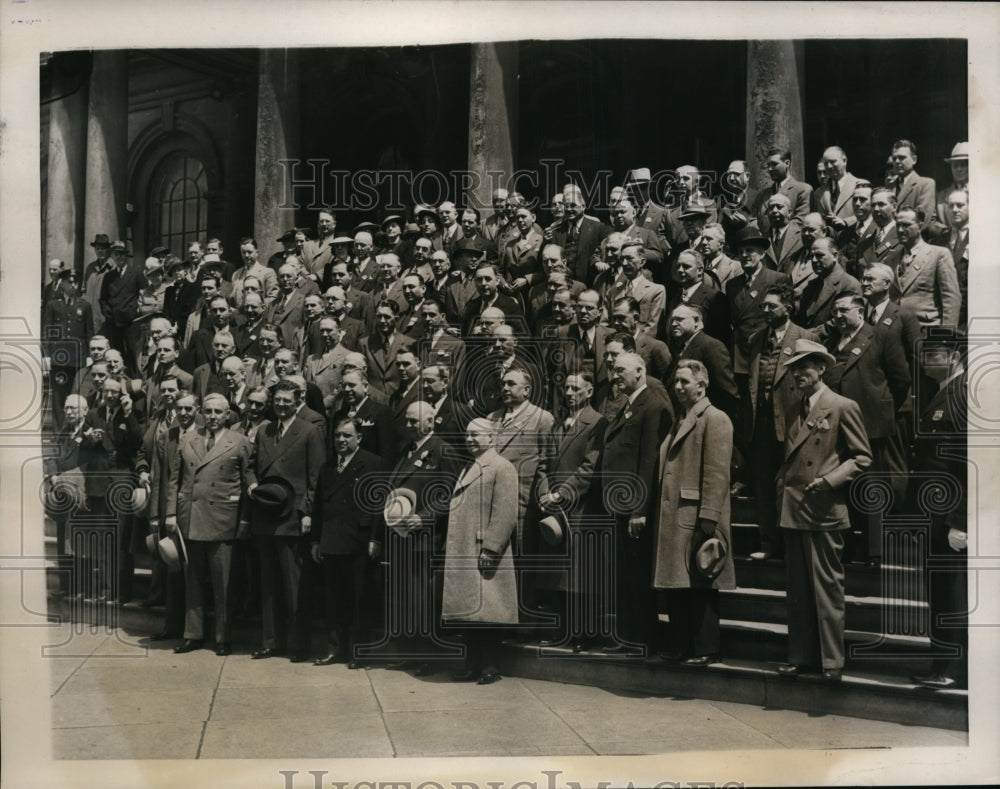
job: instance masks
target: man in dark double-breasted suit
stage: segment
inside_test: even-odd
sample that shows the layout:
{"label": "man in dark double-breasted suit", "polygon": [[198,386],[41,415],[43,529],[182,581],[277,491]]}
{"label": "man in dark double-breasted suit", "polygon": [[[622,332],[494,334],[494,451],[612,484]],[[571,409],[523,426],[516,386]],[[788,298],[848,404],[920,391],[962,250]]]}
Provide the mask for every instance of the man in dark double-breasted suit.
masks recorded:
{"label": "man in dark double-breasted suit", "polygon": [[313,560],[321,565],[330,640],[330,654],[316,661],[317,666],[343,662],[350,668],[360,668],[364,663],[353,653],[353,647],[367,638],[371,622],[370,559],[376,538],[374,513],[380,502],[365,501],[361,485],[373,490],[385,466],[376,455],[359,448],[361,432],[355,419],[346,418],[334,421],[333,432],[334,459],[323,467],[317,487],[311,536]]}
{"label": "man in dark double-breasted suit", "polygon": [[[563,643],[571,641],[578,652],[597,633],[587,633],[585,623],[594,619],[587,612],[596,611],[594,604],[603,590],[597,588],[599,560],[592,541],[587,541],[581,530],[594,525],[593,516],[600,511],[600,484],[596,476],[608,421],[588,404],[594,391],[593,377],[587,373],[572,373],[566,377],[563,396],[568,412],[566,418],[553,426],[546,448],[547,452],[538,465],[532,499],[527,513],[526,540],[538,546],[539,553],[550,556],[559,568],[537,576],[538,597],[552,600],[561,617],[560,628],[553,636]],[[539,520],[553,515],[561,522],[564,532],[561,540],[552,546],[536,537]]]}
{"label": "man in dark double-breasted suit", "polygon": [[444,556],[448,501],[459,469],[453,449],[434,433],[434,409],[428,402],[416,401],[408,406],[404,420],[406,433],[410,440],[404,447],[401,456],[388,475],[390,496],[410,502],[409,511],[400,521],[387,524],[386,518],[379,517],[375,554],[385,553],[387,564],[386,599],[394,602],[387,610],[386,639],[395,639],[402,662],[391,666],[395,668],[415,668],[421,677],[434,672],[429,660],[435,651],[432,635],[436,630],[440,604],[441,578],[432,570],[432,558]]}
{"label": "man in dark double-breasted suit", "polygon": [[808,669],[821,670],[825,680],[840,680],[844,661],[844,626],[845,618],[843,552],[844,532],[850,527],[847,504],[849,482],[871,465],[871,453],[860,409],[855,402],[837,394],[823,383],[823,375],[836,361],[821,344],[801,338],[795,343],[794,354],[783,362],[789,369],[803,398],[798,408],[786,414],[785,460],[778,474],[779,516],[785,543],[788,637],[788,663],[779,668],[779,674],[792,677]]}
{"label": "man in dark double-breasted suit", "polygon": [[813,244],[811,252],[812,267],[817,276],[806,285],[802,292],[795,320],[798,324],[806,328],[815,330],[821,337],[825,337],[827,332],[827,322],[833,318],[834,299],[840,294],[847,292],[860,295],[861,291],[860,284],[855,278],[846,273],[838,261],[838,253],[835,242],[827,236],[816,240]]}
{"label": "man in dark double-breasted suit", "polygon": [[[285,490],[266,501],[254,496],[250,510],[250,526],[260,554],[263,631],[262,649],[252,653],[255,659],[267,658],[283,653],[286,641],[292,662],[302,662],[307,659],[309,646],[308,595],[308,574],[302,571],[307,547],[303,538],[311,528],[315,490],[325,453],[322,431],[296,413],[302,397],[296,382],[285,379],[275,384],[272,404],[276,418],[257,432],[255,443],[255,471],[258,482],[268,482],[268,494],[280,487]],[[283,616],[277,610],[278,583],[282,586],[285,608]]]}
{"label": "man in dark double-breasted suit", "polygon": [[205,426],[189,434],[181,441],[172,459],[166,515],[167,530],[179,529],[185,541],[188,560],[184,568],[186,610],[183,643],[173,650],[182,654],[200,648],[204,638],[204,595],[206,587],[211,587],[214,600],[216,655],[225,656],[231,654],[230,625],[232,602],[229,586],[234,540],[248,535],[246,489],[257,481],[251,463],[252,444],[243,434],[224,427],[229,411],[229,403],[222,394],[210,394],[201,405]]}
{"label": "man in dark double-breasted suit", "polygon": [[738,243],[738,256],[743,272],[726,283],[726,296],[729,303],[729,312],[733,327],[733,360],[739,365],[741,354],[745,359],[747,338],[767,325],[767,319],[762,309],[764,294],[769,287],[790,283],[790,279],[786,274],[768,269],[763,264],[764,254],[770,245],[768,239],[761,235],[754,227],[750,226],[740,233]]}
{"label": "man in dark double-breasted suit", "polygon": [[656,395],[646,384],[645,364],[637,354],[623,353],[615,359],[611,381],[619,385],[626,398],[624,407],[608,424],[604,437],[604,450],[599,469],[603,503],[606,510],[615,520],[615,559],[616,586],[614,600],[616,624],[614,634],[616,643],[605,648],[612,653],[626,653],[631,650],[623,642],[646,647],[654,637],[656,613],[651,585],[652,566],[651,559],[653,529],[646,521],[650,515],[659,447],[672,424],[673,414],[670,402]]}

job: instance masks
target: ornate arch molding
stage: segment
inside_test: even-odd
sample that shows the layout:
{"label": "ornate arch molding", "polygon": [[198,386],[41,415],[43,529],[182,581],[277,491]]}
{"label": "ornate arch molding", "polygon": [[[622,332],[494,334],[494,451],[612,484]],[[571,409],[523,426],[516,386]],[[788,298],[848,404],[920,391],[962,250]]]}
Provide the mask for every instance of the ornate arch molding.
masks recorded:
{"label": "ornate arch molding", "polygon": [[224,170],[217,146],[208,126],[194,116],[174,112],[169,125],[162,118],[148,125],[138,134],[129,151],[128,161],[129,183],[128,196],[136,211],[134,235],[136,249],[143,250],[150,248],[148,233],[150,224],[149,209],[152,197],[150,191],[157,166],[172,153],[185,153],[200,160],[204,164],[207,181],[208,217],[209,228],[221,226],[224,213]]}

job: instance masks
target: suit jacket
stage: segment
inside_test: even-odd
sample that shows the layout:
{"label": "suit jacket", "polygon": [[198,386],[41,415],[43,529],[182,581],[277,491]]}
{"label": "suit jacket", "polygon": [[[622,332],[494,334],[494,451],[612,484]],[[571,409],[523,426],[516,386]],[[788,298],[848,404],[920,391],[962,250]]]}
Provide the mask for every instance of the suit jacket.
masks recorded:
{"label": "suit jacket", "polygon": [[875,262],[885,262],[889,253],[899,249],[901,245],[896,232],[895,223],[889,228],[881,242],[876,242],[878,228],[873,221],[867,232],[859,239],[856,254],[859,259],[869,264]]}
{"label": "suit jacket", "polygon": [[753,282],[752,287],[747,287],[747,274],[741,274],[727,283],[726,294],[730,309],[730,315],[733,326],[733,359],[736,364],[745,363],[746,343],[749,337],[767,325],[767,318],[761,307],[765,293],[769,287],[783,284],[790,285],[790,279],[786,274],[768,269],[762,265]]}
{"label": "suit jacket", "polygon": [[849,221],[854,219],[852,203],[852,196],[859,179],[851,173],[846,172],[840,184],[837,199],[833,200],[830,185],[825,184],[812,192],[812,210],[827,216],[833,215]]}
{"label": "suit jacket", "polygon": [[404,388],[401,381],[400,386],[392,395],[389,400],[389,407],[397,424],[401,434],[405,426],[404,420],[406,411],[408,406],[422,398],[422,389],[419,377]]}
{"label": "suit jacket", "polygon": [[243,285],[247,277],[255,277],[260,281],[265,304],[271,302],[280,293],[276,274],[274,270],[258,261],[248,269],[244,266],[236,270],[231,278],[233,300],[236,305],[242,306],[244,297],[243,290]]}
{"label": "suit jacket", "polygon": [[450,325],[463,326],[468,304],[478,296],[473,277],[467,279],[457,278],[449,282],[443,294],[446,315]]}
{"label": "suit jacket", "polygon": [[921,224],[921,228],[925,228],[934,216],[935,206],[936,184],[932,178],[920,176],[914,170],[899,188],[897,195],[897,211],[906,208],[914,209],[923,213],[924,218]]}
{"label": "suit jacket", "polygon": [[271,421],[256,433],[254,456],[256,477],[258,481],[274,476],[282,478],[293,487],[294,502],[288,515],[281,519],[261,510],[258,505],[251,503],[250,520],[252,533],[256,536],[300,536],[300,516],[312,514],[319,474],[326,455],[323,436],[321,431],[296,414],[280,441],[276,440],[279,422]]}
{"label": "suit jacket", "polygon": [[664,323],[669,324],[670,316],[675,308],[682,304],[699,307],[704,315],[704,329],[706,333],[728,346],[731,341],[731,325],[729,315],[729,306],[724,294],[712,285],[702,283],[691,295],[686,302],[683,298],[683,291],[678,284],[668,294],[666,306],[664,313]]}
{"label": "suit jacket", "polygon": [[777,248],[772,244],[765,253],[764,260],[767,267],[779,271],[787,273],[791,260],[803,245],[799,225],[793,221],[787,225]]}
{"label": "suit jacket", "polygon": [[[203,365],[215,359],[215,352],[212,346],[216,331],[211,325],[197,330],[192,336],[189,348],[193,357],[193,361],[196,367]],[[244,335],[241,328],[231,323],[228,330],[232,334],[237,348],[244,342]]]}
{"label": "suit jacket", "polygon": [[280,303],[283,294],[277,294],[274,302],[269,309],[270,321],[278,326],[282,335],[282,343],[284,347],[293,349],[297,347],[295,341],[297,331],[303,324],[303,310],[304,296],[298,289],[294,289],[284,297],[284,302]]}
{"label": "suit jacket", "polygon": [[390,343],[387,346],[382,335],[376,333],[362,339],[360,352],[365,356],[368,376],[372,386],[376,387],[388,396],[392,395],[399,386],[399,373],[395,364],[397,354],[404,349],[412,348],[413,340],[405,335],[395,332]]}
{"label": "suit jacket", "polygon": [[609,312],[615,301],[623,297],[630,296],[638,301],[640,309],[638,323],[640,331],[655,337],[666,307],[666,291],[664,286],[650,281],[640,273],[631,283],[623,276],[612,273],[614,269],[609,269],[597,278],[595,286],[601,292]]}
{"label": "suit jacket", "polygon": [[358,495],[359,491],[371,485],[371,490],[379,489],[376,484],[384,479],[385,466],[378,456],[359,448],[342,472],[338,473],[336,459],[324,465],[317,484],[310,537],[312,542],[319,544],[321,553],[332,555],[366,555],[369,541],[378,539],[379,535],[374,527],[376,522],[375,513],[382,508],[383,501],[367,501],[365,497]]}
{"label": "suit jacket", "polygon": [[897,409],[905,402],[910,389],[910,375],[902,345],[897,335],[887,330],[863,324],[854,337],[842,350],[836,350],[840,338],[832,337],[827,344],[828,349],[838,361],[825,372],[824,382],[837,393],[849,398],[859,405],[869,439],[880,439],[895,435]]}
{"label": "suit jacket", "polygon": [[739,262],[731,258],[724,254],[720,253],[714,261],[706,261],[705,266],[705,272],[715,279],[717,288],[724,293],[727,283],[732,279],[742,274],[742,267]]}
{"label": "suit jacket", "polygon": [[590,266],[592,257],[601,242],[611,232],[608,227],[596,219],[586,216],[580,220],[579,231],[574,245],[572,241],[567,244],[568,238],[568,226],[565,222],[553,232],[553,242],[563,247],[566,255],[566,261],[574,278],[583,282],[590,282]]}
{"label": "suit jacket", "polygon": [[144,381],[144,399],[142,413],[148,415],[152,415],[160,408],[160,382],[169,375],[176,377],[180,388],[194,391],[193,384],[193,376],[175,363],[165,370],[159,370]]}
{"label": "suit jacket", "polygon": [[915,366],[914,355],[917,347],[916,342],[921,339],[921,329],[919,321],[912,311],[907,308],[901,306],[898,302],[890,300],[886,305],[879,320],[876,325],[895,334],[900,340],[908,365],[912,371]]}
{"label": "suit jacket", "polygon": [[226,388],[219,375],[218,369],[213,369],[212,363],[204,363],[195,369],[192,382],[192,391],[198,398],[203,400],[206,395],[210,393],[226,394]]}
{"label": "suit jacket", "polygon": [[[838,245],[846,261],[845,270],[856,278],[860,278],[862,269],[869,263],[863,257],[865,248],[873,246],[878,228],[873,221],[869,221],[863,231],[857,223],[848,226],[838,233],[837,238]],[[871,253],[873,263],[877,253],[873,249]],[[885,251],[891,248],[890,244]]]}
{"label": "suit jacket", "polygon": [[303,369],[303,375],[307,381],[316,385],[325,397],[333,395],[339,386],[343,363],[348,351],[341,343],[330,350],[312,355],[306,359]]}
{"label": "suit jacket", "polygon": [[669,251],[670,243],[668,236],[669,231],[668,222],[669,209],[650,200],[636,215],[635,224],[656,234],[660,240],[665,251]]}
{"label": "suit jacket", "polygon": [[128,326],[136,317],[139,303],[139,293],[146,285],[145,277],[136,263],[129,262],[117,274],[113,267],[105,276],[101,284],[100,299],[100,310],[106,325],[118,327]]}
{"label": "suit jacket", "polygon": [[[381,458],[384,465],[388,466],[394,463],[398,455],[398,443],[395,422],[391,411],[387,405],[374,401],[370,393],[357,410],[355,417],[361,424],[360,448]],[[331,425],[340,419],[348,417],[350,409],[345,402],[334,414]],[[331,442],[330,455],[334,454]],[[329,436],[332,443],[332,428]]]}
{"label": "suit jacket", "polygon": [[466,346],[463,340],[445,331],[442,335],[435,340],[425,337],[416,341],[418,356],[422,367],[441,364],[450,367],[454,379],[466,356]]}
{"label": "suit jacket", "polygon": [[[814,332],[790,322],[778,350],[778,359],[771,387],[769,399],[774,420],[776,440],[783,443],[787,434],[786,413],[799,407],[802,397],[784,361],[793,355],[796,339],[807,339],[816,341],[817,337]],[[744,383],[746,396],[740,424],[748,431],[745,437],[747,444],[753,433],[755,420],[760,400],[764,395],[759,382],[759,364],[770,334],[770,328],[764,328],[749,339],[748,366],[736,371],[739,380]]]}
{"label": "suit jacket", "polygon": [[103,497],[114,484],[123,480],[130,481],[134,458],[141,442],[142,433],[135,409],[126,417],[121,406],[112,411],[109,419],[103,406],[92,405],[85,418],[85,430],[98,429],[103,430],[103,437],[99,440],[84,437],[80,446],[80,459],[86,461],[85,472],[85,488],[88,496]]}
{"label": "suit jacket", "polygon": [[212,450],[207,449],[208,434],[204,427],[185,435],[172,459],[167,506],[167,517],[176,516],[179,529],[187,539],[205,541],[225,541],[235,539],[241,521],[247,520],[246,488],[257,481],[251,463],[252,444],[244,435],[226,428],[219,430]]}
{"label": "suit jacket", "polygon": [[[789,175],[778,191],[788,197],[791,203],[791,214],[793,219],[801,220],[811,211],[811,202],[812,188],[809,184],[798,181]],[[759,228],[764,235],[769,235],[770,223],[766,213],[766,202],[775,192],[773,183],[760,189],[755,195],[751,205],[753,212],[757,219]]]}
{"label": "suit jacket", "polygon": [[[901,277],[897,275],[896,284],[901,295],[900,304],[915,313],[922,326],[933,325],[956,327],[962,302],[955,266],[950,253],[946,248],[933,246],[919,240],[912,250],[913,259]],[[885,263],[897,271],[906,251],[901,246],[886,257]]]}
{"label": "suit jacket", "polygon": [[640,331],[636,336],[636,353],[645,361],[647,375],[659,380],[665,380],[672,370],[672,357],[667,345],[662,341]]}
{"label": "suit jacket", "polygon": [[518,497],[519,505],[518,535],[520,539],[523,534],[523,517],[529,502],[532,484],[538,464],[547,453],[547,446],[554,421],[551,413],[530,402],[526,402],[517,417],[508,426],[503,426],[505,408],[500,408],[489,415],[489,419],[495,423],[496,430],[494,447],[499,454],[514,465],[518,475],[519,483]]}
{"label": "suit jacket", "polygon": [[[497,295],[492,306],[501,310],[507,318],[506,322],[514,327],[515,333],[523,336],[527,334],[527,329],[521,304],[517,299],[501,293]],[[462,337],[469,337],[476,322],[485,307],[482,298],[477,295],[468,301],[462,322]]]}
{"label": "suit jacket", "polygon": [[[459,469],[453,450],[438,436],[431,434],[411,457],[404,453],[395,464],[387,477],[391,489],[407,488],[415,493],[416,502],[413,511],[421,521],[422,528],[430,530],[432,551],[441,555],[444,551],[446,525],[444,515],[448,509],[448,494],[453,488]],[[380,520],[377,529],[384,543],[386,526],[382,513],[375,515]]]}
{"label": "suit jacket", "polygon": [[[639,239],[643,244],[646,256],[646,266],[655,272],[662,272],[664,261],[670,250],[670,244],[665,238],[661,238],[655,231],[636,222],[626,231],[622,231],[627,237]],[[607,235],[601,241],[592,257],[591,264],[606,260]]]}
{"label": "suit jacket", "polygon": [[[842,530],[850,528],[847,506],[847,488],[852,480],[871,465],[872,456],[860,408],[857,403],[824,387],[804,421],[797,412],[799,405],[785,416],[789,428],[785,442],[785,459],[778,473],[777,497],[780,504],[780,525],[784,528],[812,531]],[[823,479],[831,486],[829,491],[805,492],[805,486],[817,479]]]}
{"label": "suit jacket", "polygon": [[564,504],[561,508],[573,524],[581,514],[599,511],[600,505],[598,495],[601,487],[597,478],[604,438],[608,423],[607,419],[588,405],[581,409],[572,426],[567,430],[562,422],[554,424],[546,449],[546,453],[537,467],[535,498],[558,491]]}
{"label": "suit jacket", "polygon": [[849,292],[857,295],[861,294],[860,283],[844,271],[840,264],[836,263],[828,275],[811,280],[804,288],[796,315],[792,320],[805,328],[818,329],[831,319],[835,297],[841,292]]}
{"label": "suit jacket", "polygon": [[[575,323],[558,329],[549,351],[547,359],[547,367],[550,381],[565,380],[565,376],[585,369],[585,357],[582,328]],[[608,372],[604,360],[605,345],[611,332],[605,327],[598,324],[594,327],[593,368],[595,385],[608,378]]]}
{"label": "suit jacket", "polygon": [[527,278],[529,286],[537,281],[542,275],[542,270],[539,258],[540,249],[543,243],[543,236],[533,228],[525,238],[519,234],[508,242],[501,255],[501,264],[502,272],[509,283],[521,277]]}
{"label": "suit jacket", "polygon": [[607,511],[621,523],[632,517],[648,517],[651,513],[651,506],[654,500],[655,476],[660,444],[672,425],[673,411],[669,401],[658,396],[648,387],[638,394],[631,405],[627,405],[608,423],[604,436],[604,448],[600,464],[600,477],[603,503]]}

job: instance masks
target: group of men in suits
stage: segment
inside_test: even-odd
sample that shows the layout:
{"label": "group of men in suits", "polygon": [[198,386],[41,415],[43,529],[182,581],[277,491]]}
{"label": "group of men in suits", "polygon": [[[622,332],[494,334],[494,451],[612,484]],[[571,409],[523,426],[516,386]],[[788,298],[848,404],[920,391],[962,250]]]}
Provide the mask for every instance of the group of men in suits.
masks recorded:
{"label": "group of men in suits", "polygon": [[[159,537],[180,534],[189,549],[182,591],[159,563],[151,602],[168,601],[166,636],[184,636],[179,652],[202,646],[208,587],[214,595],[217,651],[229,651],[233,587],[260,605],[264,620],[260,658],[283,652],[304,660],[316,583],[324,580],[331,633],[330,662],[341,662],[368,635],[374,616],[364,604],[376,554],[394,551],[396,538],[380,531],[377,507],[349,502],[361,479],[383,475],[391,488],[408,487],[415,470],[462,464],[465,426],[478,417],[494,424],[494,449],[518,471],[518,525],[511,540],[526,622],[544,622],[546,610],[594,609],[584,576],[600,564],[571,537],[595,523],[614,531],[615,606],[600,628],[575,626],[557,636],[578,645],[602,637],[611,651],[654,645],[657,635],[650,574],[651,530],[646,528],[659,448],[680,405],[673,385],[678,362],[694,360],[707,370],[706,396],[734,425],[733,492],[753,498],[761,531],[756,560],[784,560],[796,590],[817,583],[802,563],[809,553],[852,556],[877,567],[882,557],[881,517],[844,505],[847,539],[806,543],[799,511],[816,492],[798,458],[843,447],[804,445],[802,424],[845,425],[854,465],[827,480],[834,489],[866,471],[893,474],[900,502],[907,496],[906,473],[915,466],[913,397],[926,373],[913,351],[921,333],[936,327],[961,331],[967,311],[968,233],[967,147],[952,152],[955,183],[940,192],[916,171],[916,144],[902,139],[892,147],[890,183],[876,185],[849,172],[845,151],[833,145],[823,153],[823,179],[816,189],[792,176],[790,152],[773,148],[766,157],[770,185],[751,194],[744,161],[731,162],[720,198],[710,198],[695,166],[677,168],[670,204],[659,204],[648,169],[635,169],[607,206],[608,224],[590,214],[583,188],[570,184],[556,196],[549,225],[523,195],[498,189],[490,217],[449,202],[414,207],[411,223],[396,213],[339,235],[334,211],[319,212],[314,240],[294,227],[281,237],[282,249],[263,261],[253,237],[240,241],[240,268],[221,260],[217,239],[206,254],[193,246],[183,260],[158,247],[142,270],[128,260],[125,245],[100,234],[93,243],[96,258],[82,274],[53,263],[43,301],[43,343],[57,427],[69,395],[85,399],[92,428],[81,432],[88,497],[99,513],[110,466],[151,489],[148,511],[104,513],[116,525],[121,554],[138,544],[146,524]],[[434,582],[409,577],[414,593],[434,610]],[[793,649],[793,665],[816,663],[812,646]],[[428,529],[440,528],[431,516],[418,497],[414,508]],[[560,554],[544,538],[553,527],[566,547]],[[799,413],[806,381],[817,400]],[[321,577],[301,569],[312,558],[324,565]],[[798,367],[819,359],[823,372],[799,373]],[[179,634],[178,601],[186,596],[187,613]],[[126,597],[129,583],[121,580],[110,598]],[[822,668],[840,669],[823,651]]]}

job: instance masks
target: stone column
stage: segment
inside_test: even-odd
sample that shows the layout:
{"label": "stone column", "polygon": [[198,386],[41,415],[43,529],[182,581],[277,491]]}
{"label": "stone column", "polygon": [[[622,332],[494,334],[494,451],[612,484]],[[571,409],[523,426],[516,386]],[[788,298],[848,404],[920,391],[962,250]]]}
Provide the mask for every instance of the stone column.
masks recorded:
{"label": "stone column", "polygon": [[[127,169],[128,165],[128,54],[121,52],[94,52],[88,101],[86,155],[86,207],[84,223],[85,239],[89,242],[97,233],[107,233],[112,240],[126,238]],[[88,246],[84,251],[85,260],[91,260],[90,251]]]}
{"label": "stone column", "polygon": [[89,57],[55,55],[51,65],[53,70],[52,95],[56,100],[48,105],[50,116],[48,131],[47,189],[45,206],[46,232],[43,241],[43,255],[46,261],[57,257],[81,273],[85,262],[89,262],[89,240],[84,235],[86,164],[88,115],[89,75],[84,69],[89,69]]}
{"label": "stone column", "polygon": [[297,55],[293,50],[261,50],[260,56],[257,109],[257,129],[254,194],[254,233],[259,245],[262,262],[279,246],[274,240],[296,223],[292,186],[293,169],[291,164],[282,165],[280,161],[296,158],[299,148],[299,89]]}
{"label": "stone column", "polygon": [[[472,191],[485,215],[489,215],[493,188],[504,186],[514,170],[517,151],[518,97],[518,42],[472,44],[470,75],[469,148],[469,169],[480,176],[482,183]],[[503,173],[503,181],[494,184],[489,174],[492,170]]]}
{"label": "stone column", "polygon": [[792,152],[792,175],[802,181],[811,174],[804,161],[802,111],[798,59],[801,45],[791,41],[749,41],[748,46],[746,148],[747,161],[750,168],[752,188],[760,188],[769,184],[770,180],[763,168],[768,149],[774,147],[787,147]]}

